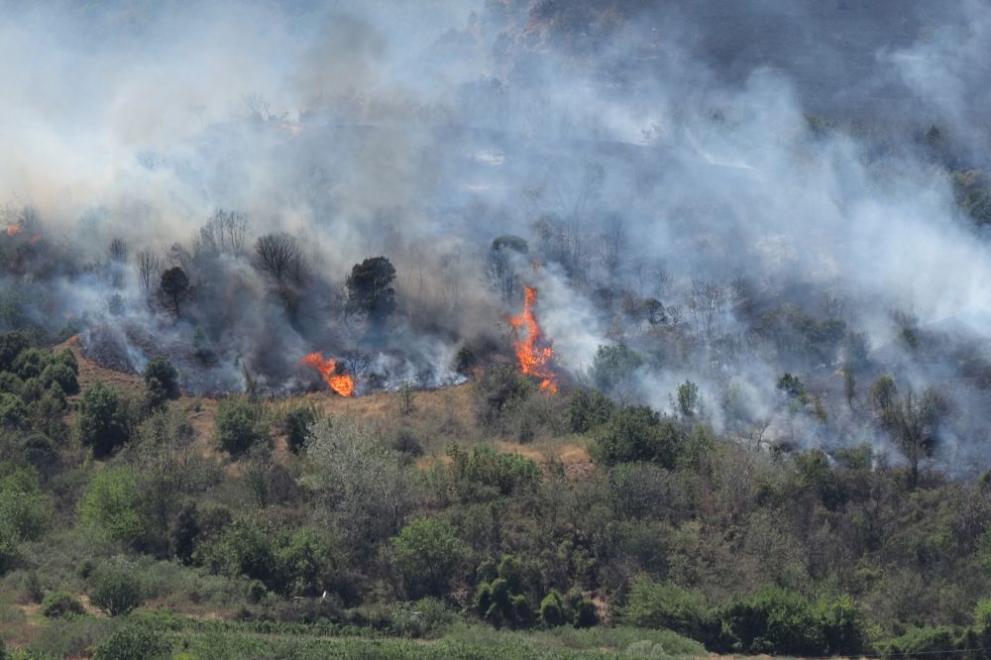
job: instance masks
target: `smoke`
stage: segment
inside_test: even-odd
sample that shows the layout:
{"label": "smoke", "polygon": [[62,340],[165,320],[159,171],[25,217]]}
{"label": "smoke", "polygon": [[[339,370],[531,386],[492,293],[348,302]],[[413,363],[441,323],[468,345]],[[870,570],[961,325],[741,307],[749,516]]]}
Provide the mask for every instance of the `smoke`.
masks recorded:
{"label": "smoke", "polygon": [[[484,2],[162,3],[123,1],[100,3],[1,3],[0,195],[14,219],[27,206],[40,218],[45,240],[31,252],[24,236],[0,237],[7,255],[22,250],[2,281],[26,317],[53,330],[68,321],[84,330],[84,343],[107,361],[138,370],[153,353],[166,352],[194,391],[261,389],[277,394],[316,384],[298,359],[312,350],[346,360],[366,387],[439,386],[461,381],[453,366],[458,348],[481,337],[509,349],[506,317],[519,311],[523,282],[540,290],[537,314],[570,381],[593,382],[598,347],[624,344],[644,359],[628,376],[621,396],[668,410],[680,382],[697,382],[706,416],[718,429],[743,438],[762,428],[779,441],[825,447],[888,442],[870,425],[864,395],[872,377],[891,371],[903,387],[944,389],[956,405],[943,459],[980,454],[987,427],[991,261],[986,240],[960,206],[954,171],[987,168],[989,89],[985,58],[991,36],[991,10],[983,3],[770,1],[689,3],[493,1]],[[353,264],[381,254],[395,264],[398,310],[382,333],[348,312],[343,283]],[[277,281],[259,268],[251,253],[257,236],[281,231],[296,237],[307,271],[297,282]],[[178,265],[191,275],[191,290],[178,319],[140,279],[135,256],[146,249],[158,270]],[[199,231],[218,208],[237,210],[248,220],[243,247],[221,251],[204,244]],[[528,252],[509,261],[509,287],[493,282],[490,245],[499,236],[522,236]],[[799,373],[812,398],[798,411],[775,385],[784,372]],[[114,237],[129,245],[123,276],[109,267],[106,247]],[[843,368],[857,372],[856,407],[844,400]]]}

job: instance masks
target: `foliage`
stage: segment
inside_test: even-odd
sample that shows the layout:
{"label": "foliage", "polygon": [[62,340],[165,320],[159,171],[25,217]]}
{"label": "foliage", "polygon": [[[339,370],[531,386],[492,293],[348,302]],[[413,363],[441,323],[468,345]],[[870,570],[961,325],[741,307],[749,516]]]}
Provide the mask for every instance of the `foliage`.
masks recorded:
{"label": "foliage", "polygon": [[387,258],[381,256],[366,259],[353,267],[351,272],[346,279],[346,286],[348,294],[348,309],[366,314],[374,325],[386,320],[396,309],[395,292],[392,283],[396,276],[395,268]]}
{"label": "foliage", "polygon": [[614,410],[615,406],[609,398],[597,391],[583,388],[579,388],[572,393],[568,409],[570,430],[575,433],[585,433],[597,428],[608,421]]}
{"label": "foliage", "polygon": [[129,440],[131,432],[131,419],[126,406],[118,391],[101,383],[96,383],[85,392],[80,402],[78,427],[81,444],[91,447],[94,457],[104,458],[110,455],[119,447]]}
{"label": "foliage", "polygon": [[303,448],[307,440],[311,428],[318,418],[318,413],[313,406],[302,405],[291,408],[285,415],[283,425],[289,448],[295,453],[299,453]]}
{"label": "foliage", "polygon": [[682,433],[673,421],[661,417],[650,408],[643,406],[634,406],[620,409],[614,412],[608,423],[597,432],[592,450],[594,458],[599,462],[609,465],[624,462],[641,461],[654,462],[668,468],[674,467],[680,445],[682,441]]}
{"label": "foliage", "polygon": [[87,488],[80,505],[80,518],[84,524],[104,534],[109,538],[139,548],[148,538],[152,530],[152,522],[150,518],[144,492],[133,470],[126,467],[116,467],[102,470],[94,475]]}
{"label": "foliage", "polygon": [[178,373],[173,365],[165,357],[157,357],[148,362],[143,374],[146,390],[146,402],[150,408],[157,408],[169,400],[178,398],[180,394],[178,379]]}
{"label": "foliage", "polygon": [[395,568],[403,584],[406,595],[414,599],[426,596],[440,597],[446,595],[450,583],[467,555],[467,549],[451,526],[441,521],[422,517],[407,524],[391,542]]}
{"label": "foliage", "polygon": [[92,603],[111,616],[119,616],[127,614],[144,601],[141,582],[131,569],[122,565],[107,564],[95,573],[89,596]]}
{"label": "foliage", "polygon": [[669,582],[655,582],[642,575],[633,580],[627,599],[627,604],[621,614],[623,622],[639,627],[669,629],[692,638],[702,640],[711,640],[714,634],[715,617],[701,594],[678,586]]}
{"label": "foliage", "polygon": [[214,437],[219,447],[234,457],[240,456],[253,447],[269,442],[269,426],[262,408],[245,397],[229,397],[221,401],[218,407]]}
{"label": "foliage", "polygon": [[461,499],[477,499],[482,500],[499,496],[508,496],[535,487],[540,478],[540,469],[533,461],[522,456],[497,452],[487,446],[477,447],[465,451],[455,444],[448,449],[448,455],[451,460],[451,470],[455,492]]}
{"label": "foliage", "polygon": [[85,611],[82,605],[75,597],[63,591],[58,591],[47,594],[42,601],[42,614],[48,618],[59,618],[70,616],[83,614]]}
{"label": "foliage", "polygon": [[152,660],[159,658],[168,658],[171,654],[171,645],[161,633],[139,625],[131,625],[114,632],[97,646],[94,660],[133,660],[137,658]]}
{"label": "foliage", "polygon": [[615,345],[600,346],[595,356],[592,368],[592,378],[597,388],[605,392],[612,392],[625,381],[631,377],[632,373],[644,363],[641,356],[624,344],[620,343]]}

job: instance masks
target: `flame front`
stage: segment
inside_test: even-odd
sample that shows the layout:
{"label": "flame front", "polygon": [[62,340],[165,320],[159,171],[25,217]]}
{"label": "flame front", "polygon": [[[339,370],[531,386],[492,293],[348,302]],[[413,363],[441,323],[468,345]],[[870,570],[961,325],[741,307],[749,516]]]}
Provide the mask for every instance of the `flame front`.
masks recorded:
{"label": "flame front", "polygon": [[22,232],[23,228],[21,224],[17,223],[13,223],[6,226],[6,233],[8,237],[12,237],[16,236]]}
{"label": "flame front", "polygon": [[[539,388],[553,394],[558,392],[557,378],[551,368],[554,352],[550,342],[545,339],[534,314],[533,308],[537,299],[537,290],[530,286],[524,286],[524,307],[522,313],[509,319],[511,325],[517,333],[517,340],[513,343],[519,367],[522,373],[541,380]],[[522,328],[526,336],[518,337]]]}
{"label": "flame front", "polygon": [[354,397],[355,385],[354,378],[346,373],[339,372],[337,361],[331,358],[325,358],[318,352],[308,353],[300,362],[318,371],[323,379],[334,392],[343,397]]}

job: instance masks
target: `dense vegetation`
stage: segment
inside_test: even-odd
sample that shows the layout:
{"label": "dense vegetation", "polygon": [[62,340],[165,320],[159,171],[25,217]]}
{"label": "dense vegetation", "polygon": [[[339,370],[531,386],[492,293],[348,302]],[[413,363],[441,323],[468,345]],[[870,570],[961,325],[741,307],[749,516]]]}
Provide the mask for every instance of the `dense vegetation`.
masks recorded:
{"label": "dense vegetation", "polygon": [[[421,438],[415,412],[431,393],[391,394],[387,424],[325,413],[318,405],[231,397],[220,402],[212,431],[194,430],[191,420],[206,402],[178,397],[172,366],[158,360],[146,370],[144,384],[123,390],[97,382],[80,391],[72,351],[40,349],[21,333],[0,336],[2,419],[0,488],[0,629],[14,658],[96,653],[96,657],[196,657],[353,656],[442,657],[499,650],[502,657],[594,657],[608,649],[633,657],[708,651],[808,655],[960,651],[954,657],[983,657],[991,638],[991,538],[991,480],[953,481],[917,462],[894,468],[876,460],[867,446],[837,452],[777,450],[718,437],[711,430],[689,383],[679,390],[678,415],[619,405],[592,390],[579,389],[551,397],[511,369],[492,369],[472,387],[473,417],[488,424]],[[491,440],[521,431],[543,459],[499,451]],[[902,423],[921,403],[880,401],[877,424]],[[555,448],[583,447],[596,463],[588,470],[571,470]],[[881,380],[867,396],[900,398]],[[782,390],[798,388],[792,377],[782,379]]]}

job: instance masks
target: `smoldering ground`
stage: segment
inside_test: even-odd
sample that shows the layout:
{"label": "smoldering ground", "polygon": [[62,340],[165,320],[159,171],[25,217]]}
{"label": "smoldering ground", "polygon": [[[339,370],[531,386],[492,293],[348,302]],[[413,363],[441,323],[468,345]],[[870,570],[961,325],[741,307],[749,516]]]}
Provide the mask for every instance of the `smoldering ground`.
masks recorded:
{"label": "smoldering ground", "polygon": [[[509,347],[505,317],[519,309],[522,281],[539,287],[538,314],[566,379],[601,387],[617,398],[670,410],[676,388],[687,379],[698,384],[705,416],[721,430],[750,440],[763,429],[779,441],[828,447],[887,442],[870,419],[867,391],[872,380],[890,371],[903,391],[939,387],[954,406],[940,433],[946,462],[983,457],[988,399],[989,255],[979,205],[961,205],[961,182],[978,180],[987,166],[988,71],[982,60],[991,39],[991,13],[986,4],[771,2],[725,3],[553,2],[510,0],[485,2],[363,3],[3,3],[0,185],[9,225],[31,229],[4,237],[5,325],[27,321],[53,334],[67,324],[80,330],[90,349],[135,370],[158,351],[170,355],[193,390],[290,392],[315,381],[297,362],[309,350],[347,357],[379,387],[456,383],[455,354],[465,345]],[[344,280],[354,263],[381,254],[395,264],[397,310],[383,330],[348,312]],[[295,239],[303,268],[288,282],[258,267],[255,239],[284,232]],[[237,212],[245,221],[241,245],[217,247],[201,230],[219,209]],[[169,309],[155,290],[162,270],[177,265],[190,275],[190,290],[181,310]],[[603,376],[600,347],[625,346],[637,356],[618,378]],[[527,244],[495,274],[493,240],[516,235]],[[776,384],[784,373],[798,374],[809,396],[799,406]],[[151,287],[141,276],[139,258],[155,264]],[[123,258],[107,255],[114,238],[127,245]]]}

